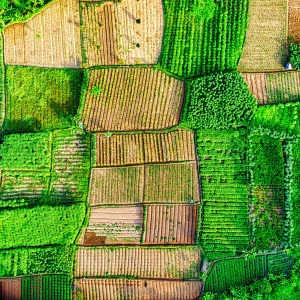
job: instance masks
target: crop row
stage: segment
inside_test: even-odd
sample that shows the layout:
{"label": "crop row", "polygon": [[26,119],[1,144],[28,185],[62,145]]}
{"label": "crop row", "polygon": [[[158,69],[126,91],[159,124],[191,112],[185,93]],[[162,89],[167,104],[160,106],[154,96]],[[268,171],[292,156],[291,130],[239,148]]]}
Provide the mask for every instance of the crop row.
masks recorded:
{"label": "crop row", "polygon": [[241,55],[248,19],[248,0],[238,1],[219,0],[217,1],[208,1],[201,7],[196,0],[191,1],[179,0],[174,1],[170,0],[163,0],[165,14],[164,18],[165,25],[161,63],[164,68],[171,72],[184,77],[193,77],[219,71],[236,69],[238,61]]}

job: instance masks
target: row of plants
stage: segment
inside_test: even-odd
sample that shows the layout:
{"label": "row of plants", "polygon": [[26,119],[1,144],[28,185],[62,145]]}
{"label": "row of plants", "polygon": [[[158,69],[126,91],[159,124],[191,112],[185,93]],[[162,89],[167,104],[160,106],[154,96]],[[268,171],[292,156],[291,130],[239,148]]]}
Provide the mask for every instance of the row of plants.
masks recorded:
{"label": "row of plants", "polygon": [[247,125],[251,119],[254,112],[257,106],[257,103],[255,99],[251,94],[240,73],[236,72],[223,72],[201,77],[187,81],[187,91],[186,102],[182,117],[181,124],[193,129],[202,129],[206,128],[219,129],[223,129],[236,128]]}
{"label": "row of plants", "polygon": [[202,130],[197,132],[197,150],[199,158],[200,169],[199,169],[201,185],[202,199],[202,217],[199,236],[197,242],[200,243],[209,259],[214,259],[229,256],[233,256],[237,253],[241,253],[247,250],[249,246],[248,198],[246,155],[247,141],[246,130],[241,130],[237,131],[233,130]]}
{"label": "row of plants", "polygon": [[68,128],[74,126],[75,122],[74,118],[77,112],[80,98],[80,92],[83,75],[82,70],[72,69],[59,69],[32,67],[16,66],[6,66],[6,86],[7,96],[5,124],[3,129],[5,133],[14,133],[35,132],[49,130]]}
{"label": "row of plants", "polygon": [[180,0],[173,1],[169,0],[164,0],[164,23],[165,25],[162,52],[160,59],[160,63],[163,68],[170,72],[180,76],[186,78],[209,74],[215,72],[236,69],[242,52],[248,21],[248,14],[249,0],[236,1],[222,0],[194,0],[192,1]]}
{"label": "row of plants", "polygon": [[16,208],[12,210],[8,210],[8,209],[0,211],[0,249],[7,249],[13,247],[32,246],[55,245],[69,245],[73,243],[80,229],[85,216],[85,203],[79,203],[75,204],[62,206],[38,206],[31,208]]}
{"label": "row of plants", "polygon": [[37,274],[56,273],[61,274],[63,273],[68,274],[72,274],[72,262],[75,251],[74,246],[62,246],[56,245],[54,246],[32,247],[19,247],[14,249],[0,250],[0,276],[5,277],[20,276],[32,274]]}
{"label": "row of plants", "polygon": [[[2,128],[4,122],[5,110],[5,74],[4,55],[4,47],[3,43],[4,41],[2,33],[0,31],[0,128]],[[0,4],[1,2],[1,0],[0,0]]]}

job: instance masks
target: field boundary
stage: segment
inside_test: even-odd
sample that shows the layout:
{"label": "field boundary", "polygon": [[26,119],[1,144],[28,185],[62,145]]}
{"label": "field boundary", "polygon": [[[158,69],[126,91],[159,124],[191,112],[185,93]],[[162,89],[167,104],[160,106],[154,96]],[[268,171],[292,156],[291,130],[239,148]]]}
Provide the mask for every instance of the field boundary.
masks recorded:
{"label": "field boundary", "polygon": [[0,31],[0,75],[1,79],[0,86],[0,131],[2,131],[3,130],[6,112],[6,99],[5,78],[6,73],[4,59],[4,40],[3,33],[4,32]]}

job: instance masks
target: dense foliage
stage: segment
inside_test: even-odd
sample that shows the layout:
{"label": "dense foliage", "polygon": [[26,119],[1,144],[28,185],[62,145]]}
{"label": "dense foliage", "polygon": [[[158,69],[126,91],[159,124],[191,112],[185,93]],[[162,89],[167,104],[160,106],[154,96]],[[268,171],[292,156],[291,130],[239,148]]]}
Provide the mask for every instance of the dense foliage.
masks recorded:
{"label": "dense foliage", "polygon": [[0,33],[0,128],[2,128],[4,122],[5,110],[5,68],[4,64],[3,45],[3,37],[1,31]]}
{"label": "dense foliage", "polygon": [[183,0],[164,0],[164,22],[165,26],[162,53],[160,60],[162,67],[168,71],[187,78],[227,70],[236,70],[239,59],[241,55],[245,37],[248,20],[248,12],[249,0],[240,0],[236,1],[228,0],[193,0],[189,1]]}
{"label": "dense foliage", "polygon": [[232,256],[247,250],[249,246],[248,198],[246,156],[247,143],[246,132],[243,130],[238,131],[230,130],[225,131],[209,130],[202,130],[197,132],[197,150],[200,162],[200,169],[199,169],[201,185],[202,199],[203,205],[202,222],[200,230],[200,243],[209,258],[213,259],[228,256]]}
{"label": "dense foliage", "polygon": [[15,276],[28,275],[32,274],[59,273],[65,273],[69,274],[73,271],[72,268],[72,261],[74,252],[74,248],[69,246],[48,246],[44,247],[23,247],[14,249],[2,250],[0,252],[0,276],[6,276],[4,277]]}
{"label": "dense foliage", "polygon": [[9,23],[16,21],[20,21],[24,20],[28,18],[33,14],[37,12],[46,4],[52,0],[11,0],[13,1],[7,0],[0,0],[0,29],[2,28]]}
{"label": "dense foliage", "polygon": [[85,214],[85,203],[79,203],[67,206],[57,206],[53,207],[49,206],[39,206],[31,208],[18,208],[11,210],[2,210],[0,213],[0,248],[5,249],[13,247],[26,246],[36,246],[56,244],[67,245],[73,243],[81,227]]}
{"label": "dense foliage", "polygon": [[297,70],[300,70],[300,44],[292,43],[289,46],[289,60],[292,65],[293,68]]}
{"label": "dense foliage", "polygon": [[188,81],[186,106],[183,115],[182,123],[194,129],[210,128],[219,129],[237,128],[247,124],[256,108],[257,104],[240,74],[236,72],[224,72],[226,73],[213,74]]}
{"label": "dense foliage", "polygon": [[69,69],[53,69],[33,67],[11,66],[6,66],[6,83],[7,95],[6,114],[4,130],[11,133],[26,132],[31,132],[67,128],[74,125],[74,119],[79,103],[81,82],[83,74],[81,70]]}
{"label": "dense foliage", "polygon": [[269,129],[273,131],[283,132],[289,134],[299,134],[300,130],[300,124],[299,120],[300,110],[300,103],[285,103],[287,104],[272,105],[264,106],[260,106],[256,111],[253,118],[252,126],[261,126]]}
{"label": "dense foliage", "polygon": [[260,250],[267,249],[274,249],[279,247],[283,247],[285,209],[284,188],[284,156],[283,152],[282,141],[265,135],[253,134],[249,137],[250,149],[251,183],[252,189],[252,203],[250,206],[250,217],[254,225],[253,241],[255,248]]}

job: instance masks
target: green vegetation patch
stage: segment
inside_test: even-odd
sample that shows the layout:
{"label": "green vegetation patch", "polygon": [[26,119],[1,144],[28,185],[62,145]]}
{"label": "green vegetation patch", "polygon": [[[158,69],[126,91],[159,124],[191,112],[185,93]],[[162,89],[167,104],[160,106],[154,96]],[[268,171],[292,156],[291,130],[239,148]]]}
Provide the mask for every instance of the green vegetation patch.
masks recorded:
{"label": "green vegetation patch", "polygon": [[12,247],[27,246],[38,246],[55,244],[68,245],[73,243],[81,227],[85,214],[85,203],[79,203],[67,206],[57,206],[53,207],[49,206],[39,206],[32,208],[18,208],[11,210],[2,210],[0,213],[0,248],[4,249]]}
{"label": "green vegetation patch", "polygon": [[246,158],[247,142],[246,131],[242,130],[238,131],[230,130],[225,131],[211,130],[202,130],[197,132],[197,150],[200,162],[200,166],[199,170],[203,205],[202,222],[200,230],[200,243],[209,258],[213,259],[228,256],[233,256],[237,253],[241,253],[249,248],[249,230],[250,230],[248,218],[248,190]]}
{"label": "green vegetation patch", "polygon": [[33,276],[22,278],[22,300],[29,300],[36,299],[51,300],[55,299],[68,300],[72,300],[72,281],[69,275],[39,275],[37,276]]}
{"label": "green vegetation patch", "polygon": [[48,246],[46,247],[28,247],[4,250],[0,250],[0,276],[3,277],[22,276],[23,275],[53,273],[61,273],[72,274],[72,261],[74,252],[74,248],[71,246]]}
{"label": "green vegetation patch", "polygon": [[194,129],[210,128],[217,129],[224,129],[241,127],[246,125],[251,118],[257,106],[257,102],[251,94],[241,75],[236,72],[227,72],[225,73],[213,74],[188,81],[187,90],[187,98],[182,123]]}
{"label": "green vegetation patch", "polygon": [[293,68],[297,70],[300,70],[300,44],[298,43],[291,43],[289,46],[289,60],[292,65]]}
{"label": "green vegetation patch", "polygon": [[[3,36],[1,31],[0,34],[0,128],[3,126],[5,113],[5,72],[4,57],[3,40]],[[0,1],[0,8],[1,6],[1,0]],[[1,13],[0,15],[1,17]]]}
{"label": "green vegetation patch", "polygon": [[258,127],[259,126],[269,129],[273,131],[283,132],[289,134],[299,134],[300,130],[300,123],[299,119],[300,113],[300,103],[287,103],[285,104],[272,105],[264,106],[260,106],[255,113],[252,122],[252,126]]}
{"label": "green vegetation patch", "polygon": [[49,170],[51,161],[51,133],[47,132],[42,133],[34,134],[21,134],[5,135],[0,146],[0,170],[41,170]]}
{"label": "green vegetation patch", "polygon": [[266,135],[252,133],[249,138],[250,148],[251,182],[252,190],[252,203],[250,206],[250,217],[253,223],[253,240],[255,248],[259,250],[270,249],[275,249],[283,247],[285,213],[284,182],[284,164],[283,141]]}
{"label": "green vegetation patch", "polygon": [[83,74],[81,70],[69,69],[56,69],[32,67],[12,66],[7,66],[6,71],[6,87],[7,91],[6,112],[6,117],[4,125],[4,130],[11,133],[26,132],[33,132],[66,128],[71,127],[74,123],[74,118],[79,104],[80,94],[80,90]]}
{"label": "green vegetation patch", "polygon": [[242,52],[248,21],[248,12],[249,0],[193,0],[189,1],[183,0],[164,0],[164,22],[165,26],[162,53],[160,60],[161,66],[168,71],[186,78],[198,76],[220,71],[236,69],[240,57]]}

